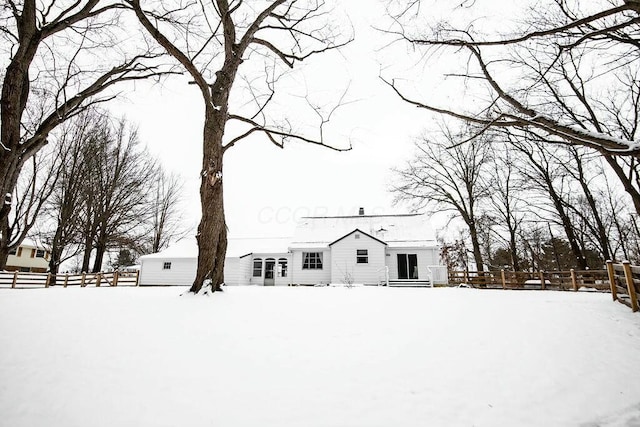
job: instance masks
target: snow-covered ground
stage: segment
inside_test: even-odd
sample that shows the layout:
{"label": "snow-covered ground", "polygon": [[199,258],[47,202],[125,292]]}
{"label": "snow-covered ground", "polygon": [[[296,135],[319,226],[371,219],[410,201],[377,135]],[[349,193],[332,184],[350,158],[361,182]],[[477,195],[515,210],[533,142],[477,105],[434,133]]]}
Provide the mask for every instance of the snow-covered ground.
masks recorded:
{"label": "snow-covered ground", "polygon": [[0,425],[13,427],[130,426],[258,426],[262,427],[375,426],[640,426],[640,315],[611,300],[610,294],[519,291],[484,291],[467,289],[295,288],[234,287],[213,296],[179,296],[183,288],[106,288],[18,290],[0,290]]}

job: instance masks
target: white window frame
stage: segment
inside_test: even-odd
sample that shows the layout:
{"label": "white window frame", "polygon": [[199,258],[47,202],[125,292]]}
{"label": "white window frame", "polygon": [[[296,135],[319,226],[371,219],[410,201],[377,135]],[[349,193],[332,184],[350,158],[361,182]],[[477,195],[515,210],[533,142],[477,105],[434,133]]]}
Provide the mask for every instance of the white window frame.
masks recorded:
{"label": "white window frame", "polygon": [[[262,277],[263,266],[263,262],[261,258],[256,258],[253,260],[252,267],[252,277]],[[258,268],[255,267],[258,265]],[[255,273],[257,272],[258,274]]]}

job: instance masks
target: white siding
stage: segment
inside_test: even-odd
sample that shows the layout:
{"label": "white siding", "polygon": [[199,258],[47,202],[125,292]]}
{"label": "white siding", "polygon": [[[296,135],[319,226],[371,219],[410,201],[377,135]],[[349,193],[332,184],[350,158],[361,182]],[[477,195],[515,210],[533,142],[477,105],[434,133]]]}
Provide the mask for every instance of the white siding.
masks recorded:
{"label": "white siding", "polygon": [[398,275],[397,254],[417,254],[418,272],[418,280],[430,280],[429,266],[439,265],[438,258],[438,248],[394,248],[392,249],[387,249],[387,264],[389,268],[389,276],[390,280],[398,280]]}
{"label": "white siding", "polygon": [[[143,258],[141,259],[140,282],[141,286],[149,285],[154,286],[176,285],[189,286],[192,284],[195,278],[197,262],[196,258],[170,258],[166,259],[158,258]],[[171,269],[166,269],[163,268],[165,262],[171,262]]]}
{"label": "white siding", "polygon": [[[328,284],[331,280],[331,257],[329,248],[323,249],[297,249],[292,252],[292,262],[289,269],[292,275],[290,279],[293,284],[305,285]],[[302,269],[303,263],[303,252],[321,252],[323,255],[323,270],[316,270]]]}
{"label": "white siding", "polygon": [[[385,262],[385,245],[378,241],[360,232],[355,232],[347,236],[335,243],[331,245],[331,256],[332,260],[331,271],[331,283],[347,283],[349,282],[357,284],[378,284],[384,280],[385,274],[384,270]],[[357,264],[357,249],[367,250],[368,254],[368,263]]]}
{"label": "white siding", "polygon": [[[167,286],[172,285],[185,286],[189,286],[193,283],[196,274],[197,262],[197,258],[145,258],[141,258],[140,281],[140,286]],[[225,284],[230,285],[245,285],[249,284],[249,265],[250,257],[240,258],[235,257],[225,258]],[[163,268],[165,262],[171,262],[171,268],[167,270]]]}
{"label": "white siding", "polygon": [[247,256],[242,258],[236,257],[228,257],[225,259],[224,276],[225,285],[233,286],[240,285],[248,285],[250,282],[250,275],[249,266],[252,258]]}

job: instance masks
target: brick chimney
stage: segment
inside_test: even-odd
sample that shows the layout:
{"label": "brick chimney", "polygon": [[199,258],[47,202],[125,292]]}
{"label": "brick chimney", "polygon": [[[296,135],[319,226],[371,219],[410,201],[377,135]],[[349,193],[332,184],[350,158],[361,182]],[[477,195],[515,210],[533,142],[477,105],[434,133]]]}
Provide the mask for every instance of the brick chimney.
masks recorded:
{"label": "brick chimney", "polygon": [[359,210],[359,214],[360,216],[364,216],[365,214],[364,207],[360,207]]}

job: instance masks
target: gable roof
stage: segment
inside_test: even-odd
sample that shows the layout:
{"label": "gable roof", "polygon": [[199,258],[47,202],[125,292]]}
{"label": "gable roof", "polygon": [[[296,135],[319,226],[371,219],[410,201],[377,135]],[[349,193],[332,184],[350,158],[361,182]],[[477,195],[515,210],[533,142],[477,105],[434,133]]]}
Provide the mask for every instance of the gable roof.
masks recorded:
{"label": "gable roof", "polygon": [[330,246],[346,238],[352,234],[358,232],[370,238],[383,244],[383,245],[387,245],[387,243],[358,229],[356,229],[352,231],[343,236],[336,240],[328,244],[328,246]]}
{"label": "gable roof", "polygon": [[402,214],[398,215],[367,215],[320,217],[302,217],[296,228],[289,248],[318,248],[325,247],[357,229],[376,239],[386,243],[390,247],[437,247],[435,235],[426,216],[422,214]]}

